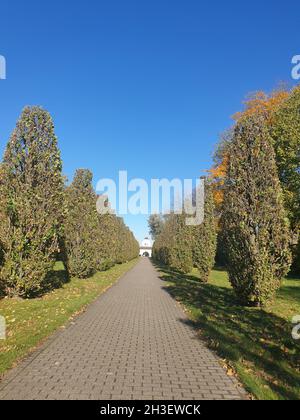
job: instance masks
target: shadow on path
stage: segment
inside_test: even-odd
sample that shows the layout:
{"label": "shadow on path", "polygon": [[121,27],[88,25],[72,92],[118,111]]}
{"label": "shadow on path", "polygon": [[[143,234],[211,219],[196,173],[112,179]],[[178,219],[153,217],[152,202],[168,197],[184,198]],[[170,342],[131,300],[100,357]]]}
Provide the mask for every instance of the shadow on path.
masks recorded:
{"label": "shadow on path", "polygon": [[[178,301],[190,310],[192,320],[188,322],[194,328],[198,330],[202,337],[206,339],[210,348],[214,349],[219,355],[232,363],[245,383],[253,391],[254,381],[260,380],[264,386],[269,387],[279,398],[290,399],[300,399],[300,383],[299,364],[300,343],[292,339],[291,333],[292,329],[292,324],[274,314],[261,309],[243,307],[239,306],[232,289],[203,283],[195,276],[182,274],[165,267],[157,266],[161,274],[161,279],[166,282],[165,289]],[[257,396],[262,397],[258,388]]]}

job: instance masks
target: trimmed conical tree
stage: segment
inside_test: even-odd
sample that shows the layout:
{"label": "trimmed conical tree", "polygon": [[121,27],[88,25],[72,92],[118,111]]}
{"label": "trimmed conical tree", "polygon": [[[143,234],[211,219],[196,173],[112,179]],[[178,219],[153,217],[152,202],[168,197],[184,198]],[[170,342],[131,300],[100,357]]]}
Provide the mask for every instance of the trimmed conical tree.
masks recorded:
{"label": "trimmed conical tree", "polygon": [[48,112],[38,107],[25,108],[9,141],[6,149],[0,175],[0,242],[3,248],[3,264],[0,271],[0,281],[5,284],[6,294],[27,297],[41,291],[45,285],[47,274],[52,268],[58,251],[64,212],[64,184],[62,174],[62,164],[55,134],[53,122]]}
{"label": "trimmed conical tree", "polygon": [[96,197],[92,185],[93,174],[88,170],[84,169],[78,169],[75,174],[74,179],[70,186],[66,190],[67,216],[65,222],[65,243],[70,274],[79,278],[85,278],[91,275],[97,268],[97,239],[99,222],[96,207]]}
{"label": "trimmed conical tree", "polygon": [[191,244],[192,234],[190,227],[186,223],[186,215],[170,214],[167,218],[163,226],[162,231],[158,236],[153,247],[153,255],[154,259],[179,271],[185,273],[189,273],[193,267],[192,248]]}
{"label": "trimmed conical tree", "polygon": [[186,215],[184,214],[182,215],[175,215],[175,221],[176,219],[175,228],[175,234],[173,239],[171,248],[170,265],[177,270],[186,274],[191,272],[193,268],[193,263],[191,243],[191,233],[189,227],[186,223]]}
{"label": "trimmed conical tree", "polygon": [[216,220],[214,212],[215,207],[214,202],[214,198],[212,188],[206,179],[205,184],[204,216],[203,223],[190,229],[192,229],[192,245],[194,266],[198,268],[201,281],[208,282],[210,273],[215,263],[217,241],[216,224]]}
{"label": "trimmed conical tree", "polygon": [[97,240],[97,246],[99,254],[99,259],[98,270],[101,271],[105,270],[115,265],[117,258],[117,246],[118,242],[116,226],[116,216],[113,214],[98,214],[99,228]]}
{"label": "trimmed conical tree", "polygon": [[131,260],[139,255],[139,245],[130,229],[126,226],[122,218],[116,217],[117,227],[118,228],[117,233],[118,238],[117,245],[118,243],[117,252],[117,258],[116,262],[120,264]]}
{"label": "trimmed conical tree", "polygon": [[283,206],[282,192],[279,181],[274,152],[268,129],[263,118],[254,116],[241,119],[236,125],[233,142],[230,147],[229,162],[226,180],[226,187],[221,224],[230,280],[235,291],[242,302],[249,305],[260,306],[265,304],[273,298],[276,291],[280,286],[282,277],[287,274],[290,264],[289,242],[290,238],[289,225]]}

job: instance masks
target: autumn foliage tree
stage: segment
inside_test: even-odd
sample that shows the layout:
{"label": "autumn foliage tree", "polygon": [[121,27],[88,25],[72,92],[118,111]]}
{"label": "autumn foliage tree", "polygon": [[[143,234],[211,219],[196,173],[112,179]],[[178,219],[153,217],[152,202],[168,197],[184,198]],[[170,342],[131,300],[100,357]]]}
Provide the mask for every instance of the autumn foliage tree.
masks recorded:
{"label": "autumn foliage tree", "polygon": [[288,272],[290,261],[289,243],[290,239],[289,224],[283,205],[283,198],[276,165],[275,155],[266,121],[263,116],[249,115],[239,120],[235,128],[225,181],[226,186],[221,223],[223,244],[225,248],[230,280],[238,296],[243,303],[257,306],[264,305],[273,298],[276,291],[280,286],[282,277]]}
{"label": "autumn foliage tree", "polygon": [[42,291],[47,282],[47,275],[52,269],[58,252],[64,214],[64,187],[62,173],[62,164],[55,134],[53,122],[48,112],[38,107],[27,107],[23,111],[15,129],[11,136],[6,149],[0,173],[0,242],[2,246],[2,266],[0,270],[0,280],[4,285],[6,294],[29,297]]}
{"label": "autumn foliage tree", "polygon": [[[284,88],[273,91],[270,95],[263,92],[257,92],[249,96],[244,103],[244,110],[236,114],[234,118],[237,122],[248,117],[262,117],[270,134],[269,138],[275,150],[275,158],[279,177],[283,191],[284,205],[287,211],[293,234],[292,248],[294,256],[293,270],[300,274],[300,243],[299,239],[300,233],[300,116],[299,112],[300,100],[300,88],[299,86],[289,91]],[[224,190],[224,182],[228,160],[228,155],[230,152],[231,141],[230,136],[226,136],[226,142],[222,137],[219,143],[215,157],[215,164],[211,171],[217,207],[217,213],[221,215]],[[222,260],[222,247],[218,247],[218,260]]]}
{"label": "autumn foliage tree", "polygon": [[[267,126],[272,130],[273,125],[278,121],[278,114],[288,99],[290,94],[285,88],[280,88],[268,94],[262,91],[254,92],[253,94],[249,94],[244,103],[244,109],[233,116],[233,119],[237,122],[248,117],[259,117],[263,118]],[[215,153],[215,164],[210,171],[217,214],[221,213],[224,194],[224,182],[229,161],[228,157],[233,138],[233,129],[229,129],[222,134]],[[278,160],[278,156],[276,152],[276,161]],[[277,151],[276,146],[274,151]]]}

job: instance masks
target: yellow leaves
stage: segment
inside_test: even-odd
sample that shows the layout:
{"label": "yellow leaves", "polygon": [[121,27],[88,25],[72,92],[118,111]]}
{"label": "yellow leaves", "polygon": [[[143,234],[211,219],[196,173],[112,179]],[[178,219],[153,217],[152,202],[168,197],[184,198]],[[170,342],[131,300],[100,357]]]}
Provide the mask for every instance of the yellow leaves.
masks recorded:
{"label": "yellow leaves", "polygon": [[245,107],[244,111],[236,113],[233,117],[234,121],[238,121],[243,118],[255,115],[260,115],[264,116],[269,124],[271,124],[273,119],[274,113],[279,109],[282,104],[289,96],[289,92],[282,88],[280,90],[274,91],[269,95],[262,91],[259,91],[249,96],[244,102]]}
{"label": "yellow leaves", "polygon": [[[289,98],[290,94],[284,87],[274,91],[270,94],[260,91],[250,94],[244,102],[244,110],[235,114],[233,118],[237,123],[242,119],[246,119],[249,117],[262,115],[266,120],[268,125],[272,124],[274,120],[275,114],[286,100]],[[225,152],[223,158],[219,164],[210,169],[209,173],[210,173],[212,179],[213,191],[216,208],[220,208],[224,199],[224,192],[223,190],[225,177],[229,163],[229,157]]]}
{"label": "yellow leaves", "polygon": [[221,362],[222,367],[226,370],[226,374],[230,377],[236,376],[236,373],[233,367],[229,364],[228,360],[224,359],[222,359],[222,364]]}
{"label": "yellow leaves", "polygon": [[218,210],[220,208],[223,202],[224,198],[224,193],[223,189],[225,182],[225,178],[229,162],[229,158],[226,154],[220,164],[210,169],[209,172],[211,175],[213,192],[214,200],[216,207]]}

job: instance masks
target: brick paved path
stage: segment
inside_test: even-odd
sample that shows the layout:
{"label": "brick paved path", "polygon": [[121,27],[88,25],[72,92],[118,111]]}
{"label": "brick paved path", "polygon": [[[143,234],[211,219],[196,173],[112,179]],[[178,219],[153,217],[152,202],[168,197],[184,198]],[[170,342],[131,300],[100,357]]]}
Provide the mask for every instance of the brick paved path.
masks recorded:
{"label": "brick paved path", "polygon": [[239,399],[246,396],[233,378],[228,377],[216,358],[195,336],[195,332],[185,323],[186,317],[181,309],[163,288],[163,284],[149,260],[143,259],[137,266],[123,277],[120,281],[88,308],[87,312],[78,317],[65,329],[58,332],[36,352],[9,373],[0,384],[0,399],[166,399]]}

